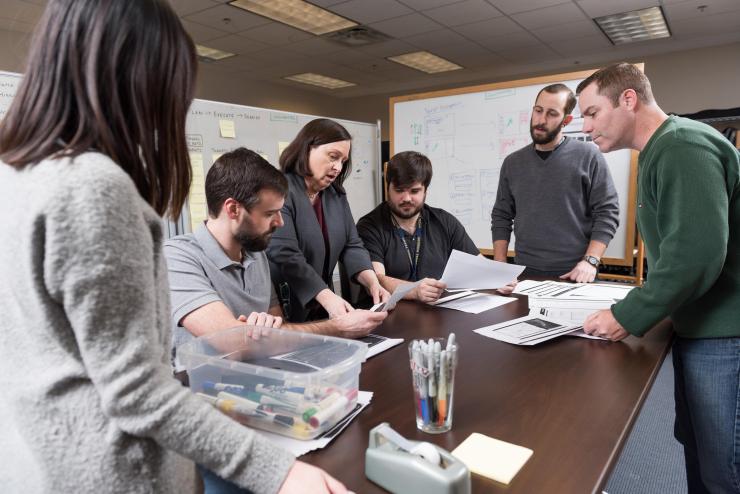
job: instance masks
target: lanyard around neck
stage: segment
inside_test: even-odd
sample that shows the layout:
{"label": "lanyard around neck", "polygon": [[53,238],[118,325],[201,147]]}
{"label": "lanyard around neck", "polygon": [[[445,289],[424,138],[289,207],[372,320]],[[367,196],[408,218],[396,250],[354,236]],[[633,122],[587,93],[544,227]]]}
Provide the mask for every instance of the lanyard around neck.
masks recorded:
{"label": "lanyard around neck", "polygon": [[412,237],[412,241],[415,241],[415,252],[412,256],[412,252],[406,240],[405,230],[401,227],[393,214],[391,216],[394,225],[402,242],[409,261],[411,271],[410,278],[416,282],[418,264],[422,240],[422,218],[420,213],[417,221],[415,231]]}

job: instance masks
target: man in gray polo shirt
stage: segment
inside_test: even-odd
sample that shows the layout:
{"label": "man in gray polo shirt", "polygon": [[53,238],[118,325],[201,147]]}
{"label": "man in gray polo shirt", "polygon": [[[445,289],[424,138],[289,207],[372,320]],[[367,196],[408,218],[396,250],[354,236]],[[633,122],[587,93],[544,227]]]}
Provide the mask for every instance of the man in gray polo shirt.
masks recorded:
{"label": "man in gray polo shirt", "polygon": [[209,218],[192,233],[178,236],[165,242],[164,250],[168,267],[171,297],[175,347],[195,337],[244,323],[354,338],[365,336],[386,318],[387,312],[376,313],[362,310],[353,311],[333,319],[301,324],[283,324],[282,313],[270,276],[268,260],[264,252],[275,229],[283,224],[280,211],[289,186],[282,173],[253,151],[240,148],[220,157],[208,171],[205,187]]}

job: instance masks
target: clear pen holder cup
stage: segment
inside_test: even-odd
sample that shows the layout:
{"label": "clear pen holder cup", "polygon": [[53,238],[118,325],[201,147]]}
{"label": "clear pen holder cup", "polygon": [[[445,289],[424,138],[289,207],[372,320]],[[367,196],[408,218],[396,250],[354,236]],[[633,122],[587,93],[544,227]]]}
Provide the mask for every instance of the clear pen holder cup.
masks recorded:
{"label": "clear pen holder cup", "polygon": [[412,373],[412,382],[417,428],[423,432],[432,433],[441,433],[449,431],[452,425],[453,413],[454,384],[456,367],[459,350],[457,344],[449,345],[447,339],[439,338],[434,338],[427,340],[417,340],[410,343],[408,348],[410,365]]}

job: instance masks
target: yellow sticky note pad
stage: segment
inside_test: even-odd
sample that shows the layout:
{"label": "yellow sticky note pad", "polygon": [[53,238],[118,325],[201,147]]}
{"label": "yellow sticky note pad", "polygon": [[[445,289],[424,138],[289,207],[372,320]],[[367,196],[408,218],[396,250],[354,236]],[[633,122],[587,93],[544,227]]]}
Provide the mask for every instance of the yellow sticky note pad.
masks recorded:
{"label": "yellow sticky note pad", "polygon": [[235,124],[233,120],[219,120],[220,134],[222,138],[236,138],[235,129]]}
{"label": "yellow sticky note pad", "polygon": [[533,454],[533,450],[502,441],[477,433],[473,433],[460,444],[451,454],[460,460],[468,467],[470,471],[504,484],[509,484],[513,478]]}

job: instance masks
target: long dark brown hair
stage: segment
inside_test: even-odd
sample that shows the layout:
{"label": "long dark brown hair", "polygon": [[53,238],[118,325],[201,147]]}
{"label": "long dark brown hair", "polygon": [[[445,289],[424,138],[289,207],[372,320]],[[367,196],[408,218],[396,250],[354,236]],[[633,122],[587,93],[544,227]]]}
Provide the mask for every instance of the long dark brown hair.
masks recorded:
{"label": "long dark brown hair", "polygon": [[50,157],[75,156],[88,151],[97,151],[108,156],[130,175],[142,197],[161,215],[169,209],[172,217],[177,217],[188,193],[191,175],[185,136],[185,123],[188,109],[193,97],[196,60],[194,44],[165,0],[51,0],[35,31],[24,76],[13,101],[0,127],[0,161],[20,169]]}
{"label": "long dark brown hair", "polygon": [[[321,118],[310,121],[302,128],[292,142],[284,149],[279,158],[280,169],[285,173],[293,173],[303,177],[312,176],[309,166],[309,157],[311,148],[325,144],[347,140],[352,141],[351,134],[341,124],[329,119]],[[341,193],[345,193],[343,186],[344,181],[351,171],[351,151],[350,155],[344,164],[340,173],[332,185]]]}

